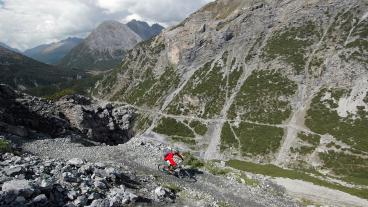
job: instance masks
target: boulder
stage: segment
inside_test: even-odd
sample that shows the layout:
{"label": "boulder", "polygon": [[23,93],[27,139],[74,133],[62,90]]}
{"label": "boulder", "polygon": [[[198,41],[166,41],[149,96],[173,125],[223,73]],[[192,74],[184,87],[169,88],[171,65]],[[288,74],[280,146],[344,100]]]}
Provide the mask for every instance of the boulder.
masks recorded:
{"label": "boulder", "polygon": [[69,165],[80,167],[85,163],[82,159],[76,158],[72,158],[74,159],[70,159],[67,163]]}
{"label": "boulder", "polygon": [[12,193],[18,196],[18,195],[23,196],[27,198],[31,196],[34,191],[34,189],[31,185],[29,181],[22,179],[24,180],[12,180],[4,183],[2,187],[2,191],[10,193]]}
{"label": "boulder", "polygon": [[5,174],[9,176],[13,176],[21,174],[24,172],[24,168],[20,166],[11,166],[8,168],[4,169]]}
{"label": "boulder", "polygon": [[33,197],[32,203],[36,206],[46,206],[48,203],[48,198],[45,196],[47,195],[41,194],[39,195],[34,198]]}

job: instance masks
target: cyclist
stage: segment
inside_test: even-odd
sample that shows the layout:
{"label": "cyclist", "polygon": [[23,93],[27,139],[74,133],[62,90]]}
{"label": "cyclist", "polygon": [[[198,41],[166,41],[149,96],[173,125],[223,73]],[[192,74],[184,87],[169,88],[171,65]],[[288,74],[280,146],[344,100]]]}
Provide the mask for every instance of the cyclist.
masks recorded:
{"label": "cyclist", "polygon": [[175,168],[176,170],[177,164],[174,159],[175,156],[179,157],[183,162],[183,156],[177,148],[173,149],[169,148],[166,148],[164,152],[164,159],[168,165],[168,171],[170,174],[174,174],[174,173]]}

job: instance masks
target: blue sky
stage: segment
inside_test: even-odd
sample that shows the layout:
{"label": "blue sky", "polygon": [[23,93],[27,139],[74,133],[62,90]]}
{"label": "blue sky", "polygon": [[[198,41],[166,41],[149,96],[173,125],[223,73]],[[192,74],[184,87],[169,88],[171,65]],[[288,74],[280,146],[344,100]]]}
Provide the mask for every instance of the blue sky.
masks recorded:
{"label": "blue sky", "polygon": [[124,23],[132,19],[136,19],[146,21],[149,23],[159,23],[164,26],[169,26],[177,24],[198,9],[213,0],[0,0],[0,41],[12,47],[24,50],[42,44],[61,40],[70,37],[84,37],[100,23],[105,20],[116,20]]}

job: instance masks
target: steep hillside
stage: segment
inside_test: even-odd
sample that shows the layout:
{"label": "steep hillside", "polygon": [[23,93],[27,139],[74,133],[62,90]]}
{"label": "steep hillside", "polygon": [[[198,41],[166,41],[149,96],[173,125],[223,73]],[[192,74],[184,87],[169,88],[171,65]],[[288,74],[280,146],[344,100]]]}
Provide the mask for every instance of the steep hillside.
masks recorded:
{"label": "steep hillside", "polygon": [[327,1],[285,0],[272,1],[264,0],[247,1],[235,0],[219,0],[207,5],[180,24],[162,33],[154,39],[141,43],[127,54],[121,67],[107,74],[102,81],[98,82],[93,94],[97,98],[128,103],[134,106],[141,112],[136,124],[136,129],[142,133],[163,135],[167,140],[189,147],[206,159],[246,160],[258,163],[270,163],[278,166],[305,171],[343,185],[366,189],[368,184],[368,61],[368,2],[361,0],[340,1],[336,0]]}
{"label": "steep hillside", "polygon": [[29,49],[24,52],[25,55],[36,60],[49,64],[56,64],[68,53],[76,46],[83,41],[79,38],[67,38],[67,39],[56,42],[50,44],[46,44],[38,46],[34,48]]}
{"label": "steep hillside", "polygon": [[165,28],[158,24],[154,24],[151,26],[148,25],[148,23],[141,21],[133,20],[129,22],[126,25],[136,33],[144,40],[147,40],[161,33],[161,31]]}
{"label": "steep hillside", "polygon": [[64,83],[70,80],[74,80],[84,73],[71,70],[64,69],[48,65],[37,61],[20,54],[7,49],[0,46],[0,82],[8,84],[15,88],[19,90],[25,90],[36,87],[45,86],[55,86],[59,84]]}
{"label": "steep hillside", "polygon": [[143,40],[127,26],[116,21],[105,21],[98,26],[85,40],[69,52],[61,61],[58,65],[68,68],[75,68],[85,70],[103,70],[110,69],[120,64],[122,58],[126,51],[134,47],[139,42]]}

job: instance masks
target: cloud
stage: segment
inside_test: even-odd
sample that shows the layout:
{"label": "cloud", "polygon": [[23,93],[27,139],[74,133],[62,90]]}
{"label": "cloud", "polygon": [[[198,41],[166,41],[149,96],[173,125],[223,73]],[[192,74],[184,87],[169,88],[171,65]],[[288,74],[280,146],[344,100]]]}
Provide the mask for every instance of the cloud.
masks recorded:
{"label": "cloud", "polygon": [[143,20],[152,23],[159,23],[165,26],[173,25],[178,23],[205,4],[214,0],[0,0],[0,41],[22,50],[36,46],[40,44],[61,40],[70,36],[84,37],[100,23],[105,20],[114,19],[122,22],[126,22],[135,19]]}

